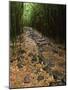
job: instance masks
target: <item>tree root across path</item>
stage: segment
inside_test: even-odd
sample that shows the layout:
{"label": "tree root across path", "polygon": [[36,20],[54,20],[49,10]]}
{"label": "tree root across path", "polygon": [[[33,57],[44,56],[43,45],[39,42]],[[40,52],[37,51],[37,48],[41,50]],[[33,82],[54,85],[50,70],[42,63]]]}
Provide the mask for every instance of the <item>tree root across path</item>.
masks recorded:
{"label": "tree root across path", "polygon": [[51,86],[64,85],[66,84],[65,71],[65,50],[63,49],[59,49],[56,44],[55,46],[52,41],[51,43],[49,39],[45,37],[45,38],[40,34],[36,31],[32,30],[33,29],[29,27],[25,27],[23,33],[17,37],[17,41],[16,39],[14,50],[12,47],[13,45],[11,41],[10,46],[11,44],[10,49],[10,88],[15,88],[30,87],[47,86]]}

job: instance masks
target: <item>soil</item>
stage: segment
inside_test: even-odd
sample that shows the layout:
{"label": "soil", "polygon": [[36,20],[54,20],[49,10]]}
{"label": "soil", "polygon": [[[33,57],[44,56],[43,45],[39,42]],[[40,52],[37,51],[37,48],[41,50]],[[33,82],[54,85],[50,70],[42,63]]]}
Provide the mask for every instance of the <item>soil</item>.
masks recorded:
{"label": "soil", "polygon": [[17,37],[14,45],[11,41],[10,44],[10,72],[9,70],[10,74],[9,78],[10,80],[10,88],[18,88],[31,87],[48,86],[53,86],[66,85],[66,73],[65,69],[66,65],[65,56],[65,49],[63,45],[57,44],[53,42],[53,41],[46,37],[44,37],[38,32],[30,27],[24,27],[24,32],[17,36]]}

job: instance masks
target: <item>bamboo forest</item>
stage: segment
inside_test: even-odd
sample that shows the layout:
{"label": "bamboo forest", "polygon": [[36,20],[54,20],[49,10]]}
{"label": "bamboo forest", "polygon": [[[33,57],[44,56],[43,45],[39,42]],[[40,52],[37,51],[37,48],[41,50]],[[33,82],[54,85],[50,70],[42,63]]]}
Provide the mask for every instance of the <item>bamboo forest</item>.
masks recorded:
{"label": "bamboo forest", "polygon": [[9,27],[10,34],[10,38],[9,49],[10,47],[9,53],[10,51],[9,60],[9,87],[12,88],[16,88],[41,87],[59,86],[63,86],[66,85],[66,5],[62,4],[55,4],[39,3],[25,2],[9,1],[9,21],[10,29]]}

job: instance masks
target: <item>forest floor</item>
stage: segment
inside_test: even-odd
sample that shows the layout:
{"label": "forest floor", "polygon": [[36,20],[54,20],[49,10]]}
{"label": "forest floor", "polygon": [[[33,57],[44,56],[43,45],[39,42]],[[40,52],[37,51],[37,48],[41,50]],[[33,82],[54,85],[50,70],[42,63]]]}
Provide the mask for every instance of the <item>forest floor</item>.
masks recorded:
{"label": "forest floor", "polygon": [[15,88],[30,87],[47,86],[54,86],[65,85],[66,83],[66,75],[65,68],[66,70],[65,65],[66,65],[65,56],[65,47],[63,45],[57,44],[56,44],[49,39],[50,38],[44,37],[40,34],[40,33],[35,30],[34,30],[30,27],[24,27],[24,32],[18,36],[15,43],[14,44],[14,48],[12,42],[10,42],[10,70],[9,68],[10,72],[10,77],[9,75],[10,83],[10,88]]}

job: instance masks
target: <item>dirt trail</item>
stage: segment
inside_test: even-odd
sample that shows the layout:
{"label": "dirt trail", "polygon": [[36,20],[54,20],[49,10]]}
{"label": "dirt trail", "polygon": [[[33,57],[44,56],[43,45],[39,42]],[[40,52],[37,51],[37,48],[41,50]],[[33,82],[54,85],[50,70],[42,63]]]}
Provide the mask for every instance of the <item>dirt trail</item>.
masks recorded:
{"label": "dirt trail", "polygon": [[65,77],[65,52],[64,48],[60,48],[59,46],[55,44],[46,37],[44,37],[39,33],[35,30],[34,30],[30,27],[24,27],[24,33],[23,33],[17,37],[17,39],[15,43],[16,43],[14,50],[14,53],[13,51],[12,42],[9,44],[11,45],[10,48],[11,52],[10,53],[10,87],[13,88],[26,87],[43,86],[50,86],[65,85],[66,80]]}

